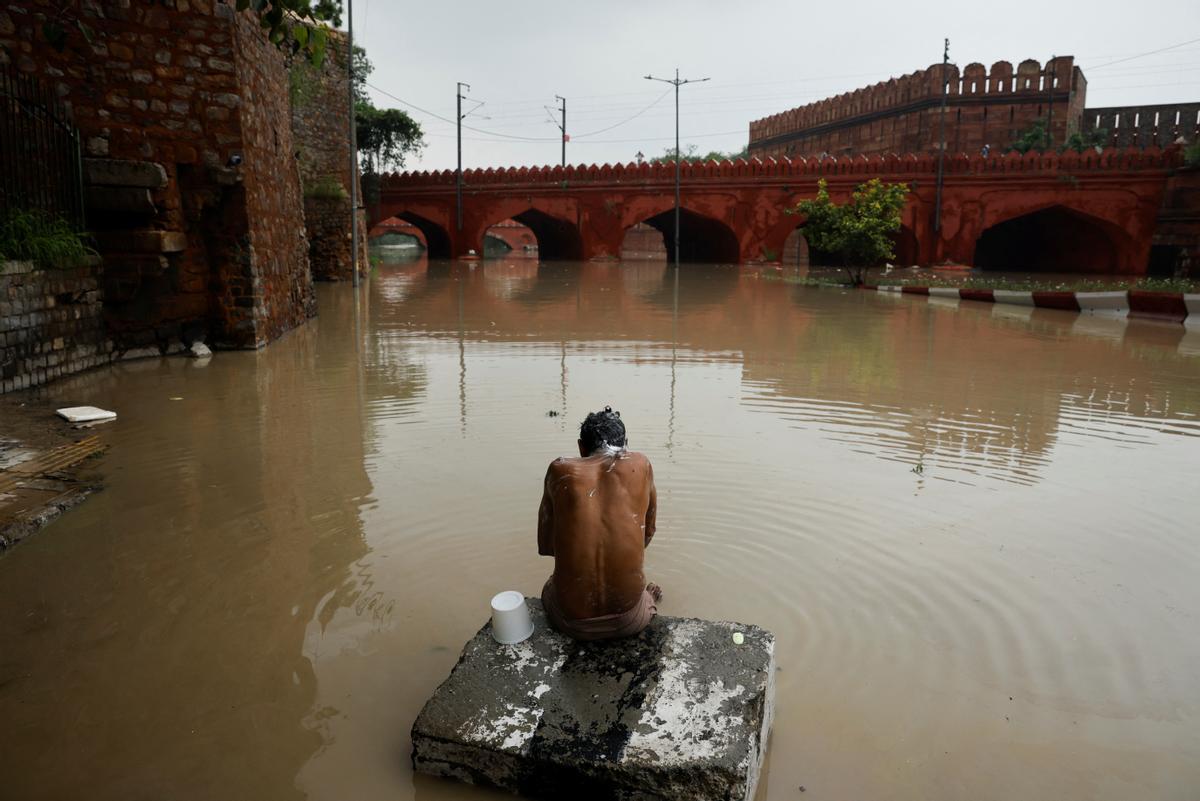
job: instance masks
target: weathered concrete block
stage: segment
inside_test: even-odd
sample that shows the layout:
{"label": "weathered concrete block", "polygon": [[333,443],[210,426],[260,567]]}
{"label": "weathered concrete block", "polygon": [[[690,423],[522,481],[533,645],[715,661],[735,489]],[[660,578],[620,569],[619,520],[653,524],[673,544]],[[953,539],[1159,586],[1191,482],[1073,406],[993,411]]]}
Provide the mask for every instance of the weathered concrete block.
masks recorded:
{"label": "weathered concrete block", "polygon": [[149,189],[132,187],[88,186],[86,190],[85,201],[89,209],[108,211],[130,212],[148,215],[154,214],[156,210]]}
{"label": "weathered concrete block", "polygon": [[165,168],[160,163],[132,160],[88,158],[84,160],[86,182],[90,184],[112,186],[153,188],[161,188],[167,184],[168,178]]}
{"label": "weathered concrete block", "polygon": [[128,230],[126,231],[101,231],[94,234],[98,247],[105,252],[144,253],[157,253],[180,252],[186,248],[187,241],[186,234],[181,231],[143,230]]}
{"label": "weathered concrete block", "polygon": [[421,712],[412,729],[414,769],[418,772],[501,788],[535,798],[581,797],[625,801],[753,799],[772,720],[775,670],[773,634],[755,626],[659,616],[637,638],[599,643],[579,643],[551,630],[538,600],[529,600],[536,631],[530,639],[513,647],[495,643],[486,624],[466,646],[458,663]]}

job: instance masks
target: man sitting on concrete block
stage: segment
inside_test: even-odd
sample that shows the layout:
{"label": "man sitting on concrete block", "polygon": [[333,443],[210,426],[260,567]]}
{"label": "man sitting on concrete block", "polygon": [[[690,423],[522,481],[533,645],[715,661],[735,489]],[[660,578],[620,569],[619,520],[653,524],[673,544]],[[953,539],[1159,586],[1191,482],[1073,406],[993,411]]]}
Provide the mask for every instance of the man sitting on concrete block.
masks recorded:
{"label": "man sitting on concrete block", "polygon": [[556,629],[577,640],[599,640],[635,636],[647,626],[656,613],[662,590],[656,584],[646,584],[643,569],[644,551],[655,533],[656,495],[651,464],[645,455],[627,450],[626,429],[618,413],[609,408],[589,414],[581,426],[578,443],[580,458],[558,458],[550,464],[545,479],[543,496],[538,517],[538,554],[555,557],[554,571],[542,590],[542,601],[548,619]]}

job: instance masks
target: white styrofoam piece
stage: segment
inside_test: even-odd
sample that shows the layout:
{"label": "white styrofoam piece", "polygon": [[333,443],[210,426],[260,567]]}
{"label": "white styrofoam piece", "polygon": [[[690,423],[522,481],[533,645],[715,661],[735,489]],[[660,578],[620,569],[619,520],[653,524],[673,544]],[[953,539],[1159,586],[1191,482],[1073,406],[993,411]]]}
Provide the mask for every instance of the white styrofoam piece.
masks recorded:
{"label": "white styrofoam piece", "polygon": [[93,406],[64,407],[56,410],[57,414],[72,423],[96,422],[116,419],[117,413]]}

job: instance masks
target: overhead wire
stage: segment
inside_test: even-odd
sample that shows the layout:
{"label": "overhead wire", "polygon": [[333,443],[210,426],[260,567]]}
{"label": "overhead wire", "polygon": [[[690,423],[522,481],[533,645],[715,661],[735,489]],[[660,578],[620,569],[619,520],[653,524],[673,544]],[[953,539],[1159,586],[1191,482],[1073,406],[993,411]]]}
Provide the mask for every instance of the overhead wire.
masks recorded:
{"label": "overhead wire", "polygon": [[1200,42],[1200,38],[1190,40],[1162,48],[1130,56],[1105,63],[1098,66],[1089,67],[1090,72],[1125,62],[1172,50],[1192,44]]}

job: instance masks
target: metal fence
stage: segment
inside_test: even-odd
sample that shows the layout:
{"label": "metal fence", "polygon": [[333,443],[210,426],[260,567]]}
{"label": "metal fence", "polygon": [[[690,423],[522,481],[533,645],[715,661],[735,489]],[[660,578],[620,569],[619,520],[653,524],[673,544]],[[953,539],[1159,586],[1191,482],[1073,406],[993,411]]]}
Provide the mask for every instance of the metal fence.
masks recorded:
{"label": "metal fence", "polygon": [[79,132],[72,123],[69,111],[46,84],[36,78],[22,74],[10,67],[0,69],[0,216],[14,210],[39,211],[65,219],[81,231],[84,225],[83,181]]}

